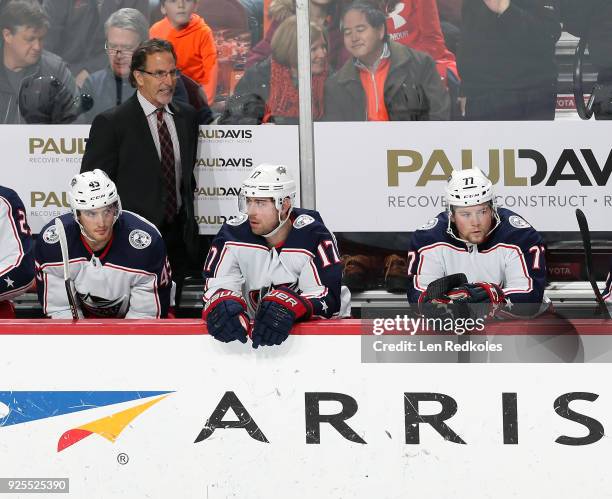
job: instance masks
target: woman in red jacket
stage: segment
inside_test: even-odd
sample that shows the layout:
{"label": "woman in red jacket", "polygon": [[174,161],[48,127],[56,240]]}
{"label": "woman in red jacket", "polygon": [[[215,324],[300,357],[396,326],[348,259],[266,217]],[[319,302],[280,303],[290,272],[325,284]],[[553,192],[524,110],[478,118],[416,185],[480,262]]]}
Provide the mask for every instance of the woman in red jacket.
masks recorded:
{"label": "woman in red jacket", "polygon": [[[271,56],[247,69],[242,79],[238,83],[234,93],[227,106],[232,107],[234,102],[253,95],[257,96],[266,103],[269,114],[263,121],[281,124],[297,124],[299,115],[299,97],[297,83],[297,25],[295,16],[290,16],[277,27],[271,42]],[[312,101],[312,108],[313,119],[318,120],[323,116],[324,84],[328,76],[327,33],[312,22],[310,28],[311,49]],[[223,124],[230,124],[225,120]]]}

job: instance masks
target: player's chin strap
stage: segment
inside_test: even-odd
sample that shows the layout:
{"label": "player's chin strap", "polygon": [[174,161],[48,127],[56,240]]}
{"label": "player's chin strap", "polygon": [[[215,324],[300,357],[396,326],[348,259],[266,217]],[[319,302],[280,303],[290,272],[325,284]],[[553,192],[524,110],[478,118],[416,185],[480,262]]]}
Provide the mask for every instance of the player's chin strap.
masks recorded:
{"label": "player's chin strap", "polygon": [[79,224],[81,234],[90,242],[94,243],[97,241],[94,239],[90,238],[84,228],[80,222],[80,221],[77,220],[78,226]]}
{"label": "player's chin strap", "polygon": [[277,227],[267,234],[262,235],[264,238],[268,238],[274,236],[284,225],[290,218],[290,215],[293,209],[293,205],[289,210],[285,219],[281,221],[281,214],[280,210],[278,215],[279,221],[279,225],[277,225]]}

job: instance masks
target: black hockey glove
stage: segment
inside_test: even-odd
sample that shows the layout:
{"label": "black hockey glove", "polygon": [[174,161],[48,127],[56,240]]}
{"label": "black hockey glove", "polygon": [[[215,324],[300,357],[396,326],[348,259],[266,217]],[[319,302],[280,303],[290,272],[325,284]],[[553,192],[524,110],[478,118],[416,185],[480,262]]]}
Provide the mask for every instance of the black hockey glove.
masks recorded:
{"label": "black hockey glove", "polygon": [[255,318],[252,336],[253,347],[279,345],[286,340],[295,322],[301,320],[307,320],[312,314],[312,306],[309,301],[287,287],[280,288],[269,291],[262,300]]}
{"label": "black hockey glove", "polygon": [[225,343],[238,340],[242,343],[246,343],[250,327],[249,319],[246,313],[246,303],[240,294],[236,292],[228,290],[220,290],[211,297],[206,303],[201,317],[206,320],[208,333],[216,339]]}
{"label": "black hockey glove", "polygon": [[506,302],[503,291],[496,283],[477,282],[475,283],[468,283],[454,288],[448,291],[447,295],[453,302],[476,303],[489,303],[495,305],[505,304]]}
{"label": "black hockey glove", "polygon": [[490,318],[494,317],[497,311],[502,305],[506,304],[506,300],[503,291],[496,283],[479,282],[462,285],[454,288],[447,293],[450,299],[453,304],[466,304],[469,308],[471,317],[476,318]]}
{"label": "black hockey glove", "polygon": [[456,305],[452,303],[452,301],[448,294],[454,288],[467,284],[467,279],[465,274],[459,273],[441,277],[431,282],[428,286],[425,292],[420,295],[419,300],[419,310],[421,314],[426,317],[437,318],[468,318],[470,315],[467,305],[461,303]]}

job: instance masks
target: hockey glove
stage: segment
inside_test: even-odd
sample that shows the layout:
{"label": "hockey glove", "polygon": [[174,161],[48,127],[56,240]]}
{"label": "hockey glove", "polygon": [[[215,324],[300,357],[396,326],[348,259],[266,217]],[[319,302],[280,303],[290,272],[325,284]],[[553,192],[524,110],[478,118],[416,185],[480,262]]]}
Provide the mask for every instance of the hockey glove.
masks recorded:
{"label": "hockey glove", "polygon": [[484,282],[478,282],[474,283],[470,283],[454,288],[447,293],[452,302],[456,304],[468,304],[470,311],[470,315],[475,318],[490,318],[494,317],[499,307],[507,303],[503,291],[497,284]]}
{"label": "hockey glove", "polygon": [[205,304],[202,317],[206,321],[207,325],[208,333],[216,339],[225,343],[238,340],[242,343],[246,343],[250,327],[249,319],[246,313],[246,303],[240,294],[236,292],[222,289],[213,295],[209,301]]}
{"label": "hockey glove", "polygon": [[420,295],[419,300],[419,310],[421,314],[426,317],[437,318],[466,318],[470,316],[467,305],[461,304],[454,305],[448,294],[451,290],[468,283],[466,276],[462,273],[458,273],[442,277],[431,282],[428,286],[425,292]]}
{"label": "hockey glove", "polygon": [[295,322],[301,320],[307,320],[312,314],[312,306],[309,301],[287,287],[280,287],[267,293],[261,302],[255,318],[252,336],[253,347],[279,345],[286,340]]}
{"label": "hockey glove", "polygon": [[503,291],[497,284],[484,282],[477,282],[475,283],[468,283],[454,288],[447,292],[447,296],[454,302],[460,301],[467,303],[489,303],[496,305],[505,304],[506,302]]}

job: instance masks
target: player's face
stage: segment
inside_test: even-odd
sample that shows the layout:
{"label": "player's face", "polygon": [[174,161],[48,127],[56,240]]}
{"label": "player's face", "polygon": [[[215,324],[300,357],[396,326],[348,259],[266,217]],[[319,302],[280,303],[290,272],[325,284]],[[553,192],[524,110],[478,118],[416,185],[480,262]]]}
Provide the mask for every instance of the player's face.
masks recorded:
{"label": "player's face", "polygon": [[380,54],[383,45],[384,31],[384,26],[377,28],[373,28],[368,22],[365,14],[357,10],[350,10],[344,15],[343,22],[343,29],[344,43],[349,53],[366,64],[371,65]]}
{"label": "player's face", "polygon": [[451,221],[455,224],[458,234],[460,238],[474,244],[479,244],[483,242],[486,236],[491,229],[493,222],[493,212],[489,203],[484,203],[479,205],[468,207],[458,207],[454,209],[454,213],[451,217]]}
{"label": "player's face", "polygon": [[157,52],[152,54],[147,55],[146,63],[143,71],[135,70],[133,74],[138,86],[138,89],[144,97],[156,107],[160,108],[170,103],[172,99],[175,89],[177,76],[176,71],[176,64],[172,53],[168,52]]}
{"label": "player's face", "polygon": [[270,233],[271,231],[275,229],[279,222],[278,217],[278,211],[272,198],[258,198],[248,197],[246,200],[248,217],[252,232],[257,235],[262,235]]}
{"label": "player's face", "polygon": [[47,33],[47,28],[35,28],[27,26],[17,26],[13,34],[10,29],[3,29],[4,49],[13,65],[19,69],[27,67],[37,63],[40,58],[43,48],[43,41]]}
{"label": "player's face", "polygon": [[197,0],[166,0],[161,8],[161,12],[166,15],[170,23],[175,29],[179,29],[185,26],[189,23],[192,14],[195,10],[197,5]]}
{"label": "player's face", "polygon": [[80,210],[79,220],[90,241],[88,241],[92,249],[96,250],[100,249],[106,245],[112,236],[113,225],[117,210],[116,206],[108,206],[90,210]]}
{"label": "player's face", "polygon": [[140,36],[134,31],[116,27],[110,27],[107,34],[106,47],[110,65],[115,75],[123,79],[128,78],[129,74],[132,55],[134,51],[140,42]]}

